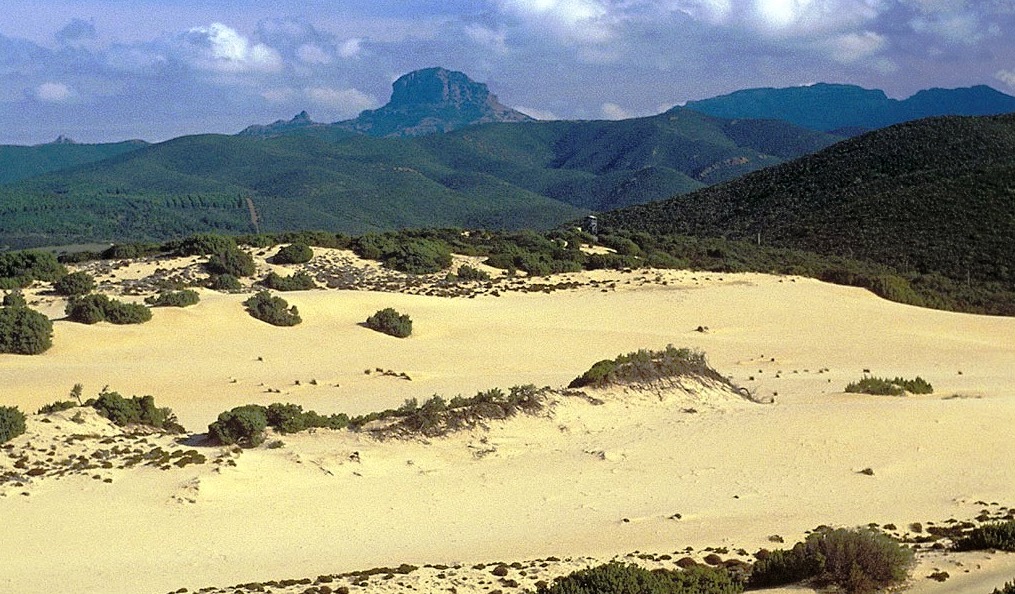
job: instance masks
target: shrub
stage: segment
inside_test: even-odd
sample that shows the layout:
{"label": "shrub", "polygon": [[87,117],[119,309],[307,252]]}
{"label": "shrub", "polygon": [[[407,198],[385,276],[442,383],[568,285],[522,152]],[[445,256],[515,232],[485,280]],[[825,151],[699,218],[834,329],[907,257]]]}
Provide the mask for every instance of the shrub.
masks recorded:
{"label": "shrub", "polygon": [[84,295],[95,289],[96,285],[94,278],[90,274],[83,272],[74,272],[64,276],[54,283],[53,288],[58,294],[66,296],[75,296]]}
{"label": "shrub", "polygon": [[238,277],[248,277],[254,275],[256,271],[256,267],[251,255],[236,247],[220,251],[211,255],[205,266],[210,273],[219,275],[228,274]]}
{"label": "shrub", "polygon": [[36,280],[54,282],[66,273],[64,266],[60,264],[55,256],[49,252],[33,251],[21,251],[17,252],[0,253],[0,279],[4,279],[5,288],[24,287]]}
{"label": "shrub", "polygon": [[58,401],[42,406],[37,412],[37,414],[51,414],[77,407],[78,403],[68,400],[64,401]]}
{"label": "shrub", "polygon": [[2,307],[0,311],[0,353],[32,355],[44,352],[52,346],[52,337],[53,331],[52,322],[43,314],[24,307]]}
{"label": "shrub", "polygon": [[955,548],[964,551],[996,549],[1015,553],[1015,520],[1009,520],[1004,522],[988,523],[975,528],[955,543]]}
{"label": "shrub", "polygon": [[232,237],[214,234],[197,234],[174,244],[168,244],[169,250],[181,256],[211,255],[237,249],[236,241]]}
{"label": "shrub", "polygon": [[214,290],[227,292],[242,291],[242,286],[239,280],[236,276],[229,274],[213,275],[209,280],[208,287]]}
{"label": "shrub", "polygon": [[412,319],[406,314],[400,314],[392,308],[386,308],[376,312],[366,320],[366,327],[395,337],[402,338],[408,337],[412,331]]}
{"label": "shrub", "polygon": [[1015,581],[1010,582],[1006,582],[1002,589],[995,588],[992,594],[1015,594]]}
{"label": "shrub", "polygon": [[308,245],[300,243],[293,243],[283,247],[276,253],[273,259],[274,264],[300,264],[308,262],[313,258],[313,251]]}
{"label": "shrub", "polygon": [[635,565],[626,565],[616,561],[607,564],[579,571],[556,579],[552,585],[540,585],[537,589],[537,594],[735,594],[743,592],[743,586],[735,582],[728,572],[722,569],[697,567],[680,570],[668,570],[662,569],[651,571]]}
{"label": "shrub", "polygon": [[693,376],[709,379],[730,385],[729,381],[709,366],[704,353],[686,348],[676,348],[669,344],[663,351],[641,350],[623,355],[611,360],[603,360],[596,363],[588,370],[569,384],[569,388],[594,387],[604,387],[614,384],[647,383],[666,378],[685,376]]}
{"label": "shrub", "polygon": [[142,304],[127,303],[112,299],[104,295],[93,295],[72,298],[65,309],[68,318],[72,321],[89,324],[105,321],[119,325],[143,323],[148,321],[152,318],[151,310]]}
{"label": "shrub", "polygon": [[344,429],[349,423],[349,418],[344,414],[339,414],[328,416],[324,416],[314,411],[304,412],[300,405],[292,404],[273,403],[266,408],[267,425],[283,433],[293,433],[312,428]]}
{"label": "shrub", "polygon": [[263,442],[265,438],[264,431],[268,425],[266,411],[263,406],[253,404],[234,408],[219,415],[216,421],[209,425],[209,435],[212,440],[222,445],[230,445],[235,444],[244,447],[255,447]]}
{"label": "shrub", "polygon": [[200,300],[199,294],[195,291],[187,289],[179,291],[162,292],[155,296],[150,296],[145,299],[145,303],[153,307],[187,307],[197,304]]}
{"label": "shrub", "polygon": [[912,380],[908,380],[898,377],[892,379],[873,377],[866,377],[859,381],[848,384],[844,390],[848,393],[862,393],[874,395],[885,395],[900,396],[907,392],[913,394],[928,394],[933,393],[933,385],[918,376]]}
{"label": "shrub", "polygon": [[273,296],[267,291],[260,291],[242,303],[252,317],[276,326],[294,326],[302,322],[296,306],[289,307],[288,303],[280,297]]}
{"label": "shrub", "polygon": [[26,427],[25,423],[26,419],[25,415],[16,407],[0,406],[0,443],[4,443],[26,432]]}
{"label": "shrub", "polygon": [[136,243],[122,244],[112,245],[101,253],[101,259],[134,259],[146,257],[158,254],[160,251],[160,246],[156,244]]}
{"label": "shrub", "polygon": [[380,235],[376,234],[367,234],[357,239],[353,245],[354,251],[363,258],[382,261],[389,268],[412,274],[425,274],[436,273],[449,267],[452,261],[450,249],[447,243],[440,239],[430,238],[410,237],[388,233]]}
{"label": "shrub", "polygon": [[23,294],[18,288],[5,294],[2,303],[3,307],[27,307],[27,302]]}
{"label": "shrub", "polygon": [[456,275],[459,280],[468,282],[471,281],[489,281],[491,276],[487,272],[465,264],[463,264],[457,271]]}
{"label": "shrub", "polygon": [[811,580],[822,586],[837,586],[850,593],[863,594],[887,588],[905,581],[913,561],[913,552],[887,535],[870,529],[826,529],[813,533],[789,550],[774,551],[758,560],[754,565],[749,584],[751,588],[764,588]]}
{"label": "shrub", "polygon": [[53,322],[43,314],[27,308],[0,308],[0,352],[15,354],[38,354],[47,350],[53,345]]}
{"label": "shrub", "polygon": [[178,424],[175,415],[170,408],[157,408],[153,396],[147,395],[140,397],[123,398],[119,393],[103,390],[96,399],[91,399],[85,404],[97,410],[99,414],[119,426],[138,425],[143,425],[174,433],[182,433],[185,429]]}
{"label": "shrub", "polygon": [[302,271],[286,277],[282,276],[274,272],[270,272],[261,283],[265,286],[270,289],[281,291],[294,291],[315,289],[317,286],[312,277]]}

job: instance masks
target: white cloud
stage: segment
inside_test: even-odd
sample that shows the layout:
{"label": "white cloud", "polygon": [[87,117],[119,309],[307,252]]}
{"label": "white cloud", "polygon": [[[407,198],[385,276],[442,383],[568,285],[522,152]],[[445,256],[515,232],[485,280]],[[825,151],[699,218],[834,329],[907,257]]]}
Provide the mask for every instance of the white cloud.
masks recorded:
{"label": "white cloud", "polygon": [[995,74],[995,78],[1000,81],[1008,85],[1010,88],[1015,89],[1015,70],[1006,70],[1002,69]]}
{"label": "white cloud", "polygon": [[38,86],[35,90],[35,97],[41,101],[51,103],[62,103],[72,98],[75,94],[71,88],[62,83],[47,82]]}
{"label": "white cloud", "polygon": [[362,52],[362,44],[363,40],[359,38],[352,38],[342,43],[338,48],[338,52],[341,57],[347,59],[358,57]]}
{"label": "white cloud", "polygon": [[865,60],[885,50],[888,46],[888,40],[883,36],[870,31],[865,31],[857,33],[848,33],[829,40],[825,46],[831,58],[837,62],[844,64],[850,64]]}
{"label": "white cloud", "polygon": [[602,104],[600,110],[603,118],[610,120],[617,120],[628,119],[634,116],[631,113],[616,103],[607,102]]}
{"label": "white cloud", "polygon": [[199,49],[197,65],[204,68],[228,72],[261,71],[276,71],[282,68],[282,59],[278,52],[269,46],[260,43],[254,44],[235,30],[221,23],[213,23],[207,27],[195,27],[189,30],[187,40]]}
{"label": "white cloud", "polygon": [[300,46],[297,50],[297,57],[303,62],[309,64],[314,64],[318,65],[331,63],[332,59],[331,55],[318,45],[313,43],[308,43]]}
{"label": "white cloud", "polygon": [[375,98],[354,88],[344,89],[336,89],[328,87],[313,87],[304,90],[305,95],[312,101],[337,113],[343,117],[352,117],[357,115],[363,110],[377,107],[378,103]]}
{"label": "white cloud", "polygon": [[483,25],[477,24],[470,24],[465,29],[466,35],[473,41],[479,45],[485,47],[495,53],[502,55],[508,53],[508,48],[506,42],[507,36],[505,31],[501,30],[495,30]]}
{"label": "white cloud", "polygon": [[949,13],[926,14],[915,18],[909,24],[915,32],[935,35],[952,44],[974,45],[992,33],[989,26],[985,28],[976,14],[965,12],[953,12]]}
{"label": "white cloud", "polygon": [[551,121],[560,120],[561,118],[556,114],[551,111],[522,106],[515,106],[514,109],[538,120]]}

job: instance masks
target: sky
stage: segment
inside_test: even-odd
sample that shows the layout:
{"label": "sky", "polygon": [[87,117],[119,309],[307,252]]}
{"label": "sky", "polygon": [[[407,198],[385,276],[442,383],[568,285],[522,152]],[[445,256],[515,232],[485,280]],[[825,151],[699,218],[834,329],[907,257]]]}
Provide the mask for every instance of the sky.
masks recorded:
{"label": "sky", "polygon": [[687,101],[754,87],[784,87],[832,81],[882,89],[891,97],[904,98],[924,88],[986,85],[1015,96],[1015,0],[179,0],[4,0],[0,10],[0,144],[38,144],[63,135],[82,143],[108,142],[138,138],[154,142],[194,133],[236,133],[251,124],[288,119],[305,109],[319,123],[346,120],[389,101],[392,81],[411,70],[435,66],[461,71],[490,88],[506,104],[539,119],[616,119],[656,114]]}

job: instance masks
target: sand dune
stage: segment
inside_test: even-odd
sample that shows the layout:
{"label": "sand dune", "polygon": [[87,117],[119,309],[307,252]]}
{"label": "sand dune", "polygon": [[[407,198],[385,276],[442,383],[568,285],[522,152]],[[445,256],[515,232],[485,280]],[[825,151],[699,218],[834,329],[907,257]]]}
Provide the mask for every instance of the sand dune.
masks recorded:
{"label": "sand dune", "polygon": [[[0,547],[0,591],[43,592],[57,584],[81,592],[160,592],[328,574],[380,566],[461,564],[459,592],[488,590],[469,569],[477,563],[561,557],[573,559],[574,567],[639,551],[663,554],[717,547],[754,552],[777,534],[790,544],[816,526],[925,522],[974,517],[986,501],[1010,506],[1015,500],[1015,457],[1009,431],[1015,416],[1015,320],[916,309],[881,300],[864,291],[795,278],[667,272],[570,275],[586,287],[544,294],[506,291],[468,299],[367,291],[323,290],[285,294],[306,320],[295,328],[276,328],[250,318],[239,305],[244,296],[201,291],[202,303],[188,309],[157,309],[151,322],[135,328],[56,322],[54,347],[41,357],[0,357],[3,401],[29,411],[65,396],[76,382],[93,394],[105,385],[126,395],[152,394],[193,432],[202,432],[219,412],[244,403],[294,402],[323,413],[363,413],[438,394],[470,396],[480,389],[526,384],[562,387],[596,361],[641,348],[688,346],[705,350],[713,367],[774,404],[663,394],[610,394],[600,406],[565,398],[547,414],[491,423],[489,427],[424,441],[378,441],[364,434],[324,431],[277,437],[284,446],[233,453],[217,448],[200,448],[209,462],[165,470],[143,466],[39,480],[4,489],[0,504],[6,534]],[[944,584],[914,573],[914,592],[984,592],[1015,576],[1015,562],[1004,555],[954,564]],[[935,385],[935,395],[902,398],[844,395],[841,389],[866,371],[879,376],[924,377]],[[359,326],[371,313],[388,305],[413,316],[414,334],[401,341]],[[433,569],[406,577],[423,590],[437,588]]]}

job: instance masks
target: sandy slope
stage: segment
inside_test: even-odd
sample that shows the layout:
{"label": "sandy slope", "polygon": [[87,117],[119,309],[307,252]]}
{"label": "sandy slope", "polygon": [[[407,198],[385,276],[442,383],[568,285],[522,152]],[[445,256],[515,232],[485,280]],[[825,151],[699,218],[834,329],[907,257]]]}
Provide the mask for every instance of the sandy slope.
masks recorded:
{"label": "sandy slope", "polygon": [[[509,293],[457,299],[372,292],[320,291],[286,294],[306,321],[295,328],[273,328],[243,314],[239,296],[203,292],[200,305],[182,310],[159,309],[150,323],[138,327],[86,326],[57,321],[54,349],[39,357],[0,357],[3,402],[29,410],[62,397],[79,381],[89,394],[106,385],[125,394],[153,394],[198,433],[223,410],[248,402],[292,401],[322,412],[364,412],[439,393],[449,396],[520,384],[562,386],[597,360],[640,348],[691,346],[706,350],[712,365],[775,404],[730,403],[715,407],[676,398],[612,398],[603,406],[566,400],[548,417],[522,418],[430,442],[377,442],[363,435],[323,432],[283,437],[284,447],[243,452],[233,466],[206,464],[170,471],[145,468],[114,470],[110,484],[85,476],[36,481],[0,499],[5,535],[0,545],[0,591],[39,593],[55,582],[81,592],[151,592],[331,573],[382,565],[508,561],[551,556],[608,558],[637,550],[664,553],[715,546],[756,550],[778,533],[790,543],[818,524],[911,523],[973,517],[981,501],[1015,504],[1015,456],[1009,431],[1015,415],[1015,320],[922,310],[882,301],[866,292],[802,279],[666,272],[666,286],[621,275],[614,290],[590,288],[544,294]],[[840,394],[868,368],[875,375],[923,376],[935,385],[936,395],[901,399]],[[1015,563],[1000,556],[986,569],[941,585],[918,577],[918,592],[982,591],[1015,577]],[[415,334],[404,341],[358,326],[369,314],[388,305],[413,316]],[[377,369],[409,374],[411,381],[383,375]]]}

